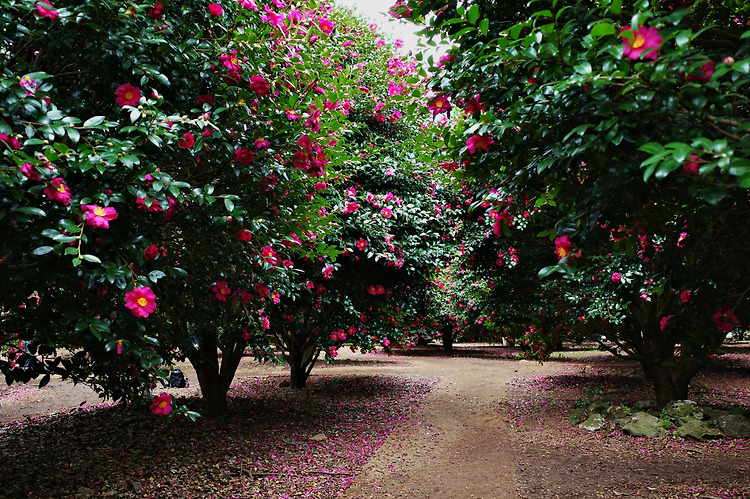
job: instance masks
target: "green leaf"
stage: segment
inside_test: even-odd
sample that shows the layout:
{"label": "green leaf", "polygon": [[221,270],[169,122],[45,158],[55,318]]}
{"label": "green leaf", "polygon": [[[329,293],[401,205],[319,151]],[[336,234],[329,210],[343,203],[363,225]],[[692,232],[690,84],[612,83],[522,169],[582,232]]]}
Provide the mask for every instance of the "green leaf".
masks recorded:
{"label": "green leaf", "polygon": [[44,255],[49,253],[53,251],[53,247],[49,246],[40,246],[32,251],[32,254],[38,256]]}
{"label": "green leaf", "polygon": [[480,31],[484,36],[488,36],[489,24],[489,19],[485,18],[479,22],[479,26],[478,27]]}
{"label": "green leaf", "polygon": [[580,74],[587,75],[591,73],[592,72],[592,68],[591,64],[587,61],[582,63],[575,66],[574,65],[574,70],[578,73]]}
{"label": "green leaf", "polygon": [[105,118],[104,116],[94,116],[85,121],[82,126],[85,128],[98,126],[99,125],[104,122]]}
{"label": "green leaf", "polygon": [[554,272],[562,272],[558,264],[553,266],[548,266],[541,269],[538,273],[538,279],[541,279],[540,280],[545,278]]}
{"label": "green leaf", "polygon": [[78,142],[80,138],[80,133],[74,128],[70,128],[70,127],[66,129],[66,131],[67,135],[74,144]]}
{"label": "green leaf", "polygon": [[14,211],[31,215],[37,215],[42,217],[46,217],[46,213],[41,209],[36,207],[19,207],[14,210]]}
{"label": "green leaf", "polygon": [[591,35],[593,38],[597,38],[608,35],[615,35],[616,31],[613,25],[610,23],[603,22],[598,24],[593,27],[591,31]]}
{"label": "green leaf", "polygon": [[473,4],[469,9],[467,13],[467,17],[468,21],[472,24],[476,24],[479,14],[479,8],[477,4]]}
{"label": "green leaf", "polygon": [[224,200],[224,204],[227,210],[227,211],[231,213],[234,209],[234,205],[233,201],[228,198],[225,198]]}
{"label": "green leaf", "polygon": [[610,5],[610,10],[615,14],[620,16],[622,4],[622,0],[612,0],[611,4]]}
{"label": "green leaf", "polygon": [[83,260],[94,263],[101,263],[100,259],[94,255],[88,254],[84,254],[80,256]]}

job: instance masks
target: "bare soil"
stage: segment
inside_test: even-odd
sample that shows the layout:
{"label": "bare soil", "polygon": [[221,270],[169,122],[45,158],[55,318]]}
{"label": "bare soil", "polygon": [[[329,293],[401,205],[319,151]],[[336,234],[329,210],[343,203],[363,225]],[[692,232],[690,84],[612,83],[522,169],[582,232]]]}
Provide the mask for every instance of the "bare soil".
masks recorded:
{"label": "bare soil", "polygon": [[[650,396],[650,389],[635,364],[593,352],[567,352],[544,364],[514,359],[514,350],[490,345],[457,345],[453,354],[445,354],[437,345],[395,354],[343,354],[333,365],[315,367],[312,380],[340,376],[382,376],[435,382],[427,398],[413,404],[418,410],[401,414],[365,462],[329,492],[309,487],[295,495],[315,497],[374,498],[537,498],[602,497],[715,498],[750,497],[750,440],[719,440],[706,443],[687,442],[672,436],[657,440],[637,439],[622,434],[616,427],[592,434],[576,427],[583,414],[575,408],[591,401],[630,404]],[[0,388],[0,456],[6,462],[13,460],[18,469],[37,466],[8,447],[24,426],[18,422],[37,422],[42,429],[52,420],[71,418],[98,401],[96,394],[85,386],[53,381],[43,389],[17,385]],[[57,488],[52,495],[75,497],[121,496],[134,497],[286,497],[278,492],[263,492],[256,481],[246,483],[245,493],[226,495],[191,479],[191,473],[173,469],[173,480],[156,485],[136,477],[127,493],[104,487]],[[694,392],[699,403],[750,409],[750,362],[740,365],[719,363],[696,380]],[[242,362],[236,383],[276,382],[289,370],[284,367]],[[71,442],[35,432],[31,446],[42,445],[46,457],[63,467]],[[168,390],[176,396],[194,395],[198,385],[191,367],[181,366],[190,381],[189,388]],[[204,455],[185,469],[226,465],[226,456],[211,465]],[[151,445],[137,440],[140,432],[118,427],[133,439],[132,447]],[[238,480],[236,474],[217,474],[217,480]],[[0,482],[0,498],[19,495],[3,495],[8,485]],[[235,409],[249,410],[237,403]],[[253,432],[254,425],[241,431]]]}

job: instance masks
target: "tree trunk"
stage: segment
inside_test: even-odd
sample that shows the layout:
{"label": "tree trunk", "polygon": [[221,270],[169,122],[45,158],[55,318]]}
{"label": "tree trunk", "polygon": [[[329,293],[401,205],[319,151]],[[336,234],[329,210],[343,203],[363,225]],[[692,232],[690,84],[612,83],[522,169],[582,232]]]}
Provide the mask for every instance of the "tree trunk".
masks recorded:
{"label": "tree trunk", "polygon": [[652,381],[654,388],[657,403],[661,406],[665,406],[670,402],[674,400],[684,400],[688,398],[689,390],[689,384],[697,370],[688,365],[681,364],[680,360],[675,358],[665,361],[648,363],[642,362],[643,369],[647,377]]}
{"label": "tree trunk", "polygon": [[238,366],[243,354],[245,345],[241,342],[236,344],[222,352],[221,362],[219,362],[218,348],[215,333],[205,335],[199,339],[198,349],[188,357],[196,372],[201,390],[203,407],[203,416],[210,419],[225,415],[228,411],[227,394],[235,375]]}
{"label": "tree trunk", "polygon": [[286,358],[290,366],[290,388],[297,389],[304,388],[307,380],[313,367],[319,356],[320,352],[315,346],[309,345],[308,347],[289,348],[289,354]]}
{"label": "tree trunk", "polygon": [[442,340],[443,350],[447,352],[453,352],[453,340],[454,340],[452,328],[447,327],[443,329],[441,336]]}

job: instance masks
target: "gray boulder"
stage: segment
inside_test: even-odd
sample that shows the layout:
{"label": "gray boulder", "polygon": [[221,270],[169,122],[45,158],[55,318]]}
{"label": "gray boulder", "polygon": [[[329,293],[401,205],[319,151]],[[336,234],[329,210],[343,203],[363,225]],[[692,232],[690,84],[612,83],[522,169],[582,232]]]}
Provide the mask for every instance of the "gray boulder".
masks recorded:
{"label": "gray boulder", "polygon": [[702,410],[694,401],[688,400],[675,400],[666,405],[664,409],[664,414],[674,421],[678,423],[678,425],[683,425],[691,419],[698,420],[704,420],[704,415]]}
{"label": "gray boulder", "polygon": [[642,400],[635,403],[632,408],[634,412],[638,412],[659,411],[660,407],[655,400]]}
{"label": "gray boulder", "polygon": [[726,436],[732,438],[750,438],[750,420],[742,415],[733,414],[730,414],[719,417],[717,421],[719,430]]}
{"label": "gray boulder", "polygon": [[696,419],[687,419],[687,421],[678,428],[674,433],[674,435],[688,440],[703,441],[709,439],[720,438],[723,436],[721,431],[708,425],[707,423]]}
{"label": "gray boulder", "polygon": [[600,414],[594,412],[587,420],[580,424],[579,423],[579,428],[589,431],[598,431],[604,428],[607,424],[606,419]]}
{"label": "gray boulder", "polygon": [[615,420],[619,420],[627,418],[630,416],[631,412],[627,407],[620,405],[615,405],[607,408],[605,414],[608,419]]}
{"label": "gray boulder", "polygon": [[636,412],[627,423],[623,425],[623,431],[628,434],[635,437],[658,438],[668,435],[668,431],[662,427],[659,419],[645,412]]}

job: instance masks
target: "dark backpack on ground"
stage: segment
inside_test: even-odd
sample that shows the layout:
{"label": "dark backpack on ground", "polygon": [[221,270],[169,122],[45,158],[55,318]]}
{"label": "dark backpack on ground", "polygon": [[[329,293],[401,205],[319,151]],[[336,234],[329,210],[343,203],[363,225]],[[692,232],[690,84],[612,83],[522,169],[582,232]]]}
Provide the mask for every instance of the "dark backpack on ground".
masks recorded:
{"label": "dark backpack on ground", "polygon": [[187,381],[185,376],[180,369],[175,369],[171,371],[171,372],[168,378],[168,383],[169,387],[174,388],[185,388],[187,385]]}

